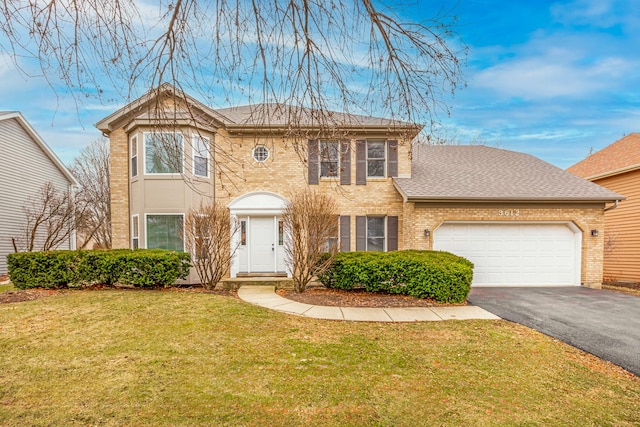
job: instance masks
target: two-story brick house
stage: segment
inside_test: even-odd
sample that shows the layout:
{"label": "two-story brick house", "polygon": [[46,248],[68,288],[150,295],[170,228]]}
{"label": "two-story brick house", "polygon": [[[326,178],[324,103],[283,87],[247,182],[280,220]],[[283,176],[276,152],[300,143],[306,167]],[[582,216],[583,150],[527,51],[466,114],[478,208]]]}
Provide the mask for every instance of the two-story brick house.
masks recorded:
{"label": "two-story brick house", "polygon": [[601,285],[603,239],[596,234],[602,229],[605,204],[621,199],[619,195],[567,173],[532,156],[480,146],[411,146],[420,127],[392,120],[336,113],[331,116],[332,126],[318,126],[313,110],[266,104],[214,110],[185,95],[176,105],[173,86],[163,85],[107,117],[95,125],[111,139],[112,226],[114,247],[159,247],[184,250],[180,229],[187,210],[212,197],[224,203],[242,226],[234,239],[239,246],[229,274],[286,273],[284,247],[287,243],[280,216],[291,191],[308,185],[333,195],[339,206],[339,245],[341,250],[389,251],[399,249],[444,249],[468,257],[476,264],[474,285]]}

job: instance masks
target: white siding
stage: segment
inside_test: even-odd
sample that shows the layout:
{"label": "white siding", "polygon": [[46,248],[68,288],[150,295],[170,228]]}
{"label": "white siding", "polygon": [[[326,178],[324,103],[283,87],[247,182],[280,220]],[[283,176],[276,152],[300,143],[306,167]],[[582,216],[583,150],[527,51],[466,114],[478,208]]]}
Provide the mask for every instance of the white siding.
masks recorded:
{"label": "white siding", "polygon": [[[7,273],[6,255],[13,252],[11,238],[21,236],[24,222],[23,207],[31,197],[37,194],[46,182],[52,182],[57,188],[67,190],[70,183],[63,173],[25,130],[16,118],[0,119],[0,274]],[[71,249],[71,241],[59,249]]]}

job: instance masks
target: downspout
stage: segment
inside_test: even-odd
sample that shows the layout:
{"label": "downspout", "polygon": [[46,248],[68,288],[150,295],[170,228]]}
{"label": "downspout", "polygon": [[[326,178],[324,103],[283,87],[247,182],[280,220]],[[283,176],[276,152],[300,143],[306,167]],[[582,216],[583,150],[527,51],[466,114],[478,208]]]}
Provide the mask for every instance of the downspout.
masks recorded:
{"label": "downspout", "polygon": [[608,207],[604,209],[604,212],[617,208],[619,203],[619,200],[615,200],[613,205]]}

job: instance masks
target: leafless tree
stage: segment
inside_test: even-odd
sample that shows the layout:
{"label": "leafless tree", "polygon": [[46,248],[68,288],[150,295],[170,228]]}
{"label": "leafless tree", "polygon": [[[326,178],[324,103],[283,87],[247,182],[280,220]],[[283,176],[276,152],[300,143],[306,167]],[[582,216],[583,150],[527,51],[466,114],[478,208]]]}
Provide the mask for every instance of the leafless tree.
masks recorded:
{"label": "leafless tree", "polygon": [[79,240],[77,247],[81,249],[85,248],[90,244],[105,249],[111,248],[111,226],[110,203],[109,170],[109,142],[105,137],[94,140],[83,150],[70,169],[72,173],[80,184],[80,188],[76,191],[75,199],[76,206],[83,208],[76,211],[76,227]]}
{"label": "leafless tree", "polygon": [[[0,5],[0,50],[10,55],[23,74],[43,74],[55,92],[62,86],[80,102],[96,97],[104,101],[129,100],[140,95],[140,91],[167,82],[216,106],[244,103],[266,103],[276,109],[285,104],[309,107],[309,111],[287,110],[293,129],[303,115],[327,131],[335,122],[330,110],[388,117],[412,123],[431,123],[443,109],[447,114],[446,96],[462,83],[461,70],[467,50],[455,31],[456,18],[450,9],[433,10],[430,19],[414,21],[427,8],[423,3],[406,1],[390,2],[367,0],[220,0],[215,2],[192,0],[160,0],[151,3],[132,0],[1,0]],[[35,62],[40,67],[36,72],[28,67]]]}
{"label": "leafless tree", "polygon": [[75,213],[76,209],[71,192],[58,190],[52,183],[47,182],[36,196],[31,198],[23,208],[25,216],[25,224],[22,235],[12,239],[15,251],[44,251],[56,249],[64,242],[69,240],[74,230]]}
{"label": "leafless tree", "polygon": [[186,214],[184,222],[184,233],[186,246],[191,251],[192,263],[198,273],[202,286],[208,289],[214,289],[218,283],[229,270],[231,261],[239,245],[232,242],[232,237],[239,229],[239,223],[231,218],[229,209],[217,201],[206,204],[202,204],[197,208],[193,208]]}
{"label": "leafless tree", "polygon": [[286,261],[292,272],[295,292],[304,292],[309,282],[317,275],[325,271],[332,262],[338,249],[338,207],[335,201],[331,196],[307,188],[293,193],[283,212],[282,217],[288,242],[285,246]]}

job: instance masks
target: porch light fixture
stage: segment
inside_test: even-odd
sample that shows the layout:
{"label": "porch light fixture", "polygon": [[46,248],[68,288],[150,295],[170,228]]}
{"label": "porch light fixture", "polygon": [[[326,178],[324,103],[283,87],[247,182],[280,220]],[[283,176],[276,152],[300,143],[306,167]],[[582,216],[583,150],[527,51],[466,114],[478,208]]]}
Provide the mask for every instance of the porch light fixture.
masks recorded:
{"label": "porch light fixture", "polygon": [[425,229],[424,231],[424,235],[425,237],[429,237],[430,235],[430,231],[429,229]]}
{"label": "porch light fixture", "polygon": [[594,237],[598,237],[599,233],[600,232],[596,229],[592,229],[591,231],[591,235]]}

